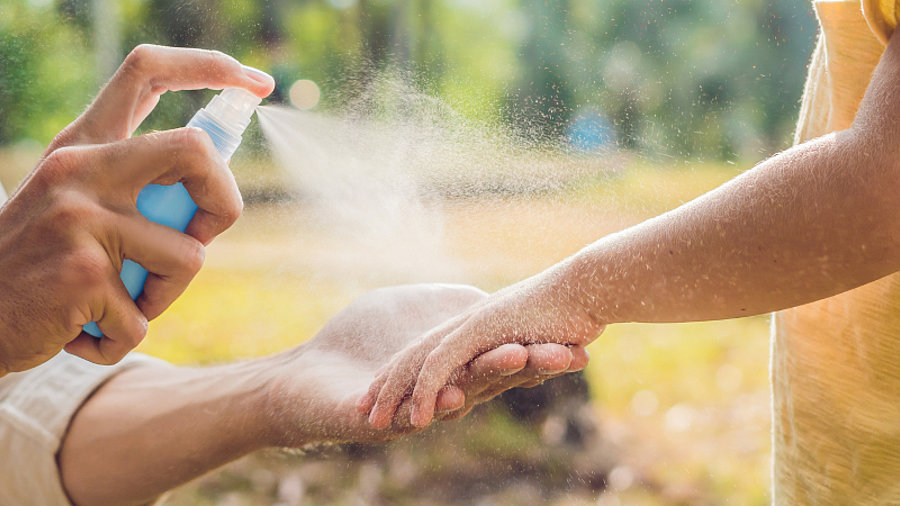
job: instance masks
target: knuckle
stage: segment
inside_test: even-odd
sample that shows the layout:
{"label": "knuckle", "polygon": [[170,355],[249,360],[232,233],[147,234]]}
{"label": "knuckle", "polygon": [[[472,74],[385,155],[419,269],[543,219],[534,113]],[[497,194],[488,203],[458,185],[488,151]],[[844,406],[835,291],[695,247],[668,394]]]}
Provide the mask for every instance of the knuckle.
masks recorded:
{"label": "knuckle", "polygon": [[55,236],[74,236],[78,230],[99,222],[100,209],[98,204],[89,197],[77,191],[65,190],[58,190],[53,192],[52,198],[47,209],[45,223],[48,230]]}
{"label": "knuckle", "polygon": [[120,69],[122,71],[131,74],[144,74],[158,46],[150,44],[140,44],[133,48],[126,57]]}
{"label": "knuckle", "polygon": [[217,152],[208,133],[196,127],[183,127],[170,132],[173,137],[171,145],[175,150],[182,170],[189,174],[205,176],[209,174],[223,162]]}
{"label": "knuckle", "polygon": [[77,173],[77,169],[82,165],[82,157],[79,149],[71,147],[63,147],[53,151],[44,159],[35,175],[41,181],[53,186],[72,177]]}
{"label": "knuckle", "polygon": [[86,144],[90,142],[83,136],[84,129],[81,125],[83,116],[78,118],[60,131],[53,139],[47,149],[47,153],[52,153],[61,148],[78,144]]}
{"label": "knuckle", "polygon": [[96,287],[103,284],[107,281],[110,267],[109,260],[106,256],[95,252],[87,248],[82,248],[75,251],[69,260],[67,271],[75,274],[78,284],[84,287]]}
{"label": "knuckle", "polygon": [[181,178],[186,175],[191,176],[199,172],[200,163],[203,158],[202,154],[205,150],[204,139],[205,133],[197,127],[183,127],[176,129],[157,133],[157,144],[163,146],[171,152],[173,165]]}
{"label": "knuckle", "polygon": [[192,155],[197,154],[205,158],[213,157],[214,149],[211,140],[208,134],[201,129],[196,127],[184,127],[174,131],[176,144],[181,151],[186,155]]}
{"label": "knuckle", "polygon": [[227,54],[217,50],[207,50],[207,53],[210,57],[211,62],[217,67],[225,69],[236,69],[241,66],[236,59]]}
{"label": "knuckle", "polygon": [[221,212],[222,219],[228,227],[234,224],[241,215],[243,211],[243,202],[239,192],[234,192],[233,198],[229,199],[228,204],[224,206]]}
{"label": "knuckle", "polygon": [[185,269],[189,272],[192,278],[201,269],[205,259],[206,250],[203,244],[195,239],[189,238],[185,243],[185,247],[182,253],[182,263]]}
{"label": "knuckle", "polygon": [[147,320],[141,315],[136,317],[138,321],[138,325],[135,331],[129,334],[126,338],[126,342],[128,345],[128,349],[132,349],[138,346],[142,342],[146,335],[147,331]]}

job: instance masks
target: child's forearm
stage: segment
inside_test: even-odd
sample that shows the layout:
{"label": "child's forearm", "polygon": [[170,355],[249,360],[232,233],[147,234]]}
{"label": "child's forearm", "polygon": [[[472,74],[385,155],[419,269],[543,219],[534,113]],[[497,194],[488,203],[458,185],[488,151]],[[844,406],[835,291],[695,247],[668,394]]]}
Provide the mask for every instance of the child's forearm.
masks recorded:
{"label": "child's forearm", "polygon": [[802,144],[767,160],[736,179],[679,208],[627,230],[602,239],[565,263],[556,275],[578,287],[582,304],[601,322],[635,321],[658,322],[717,319],[769,312],[817,300],[866,283],[900,269],[900,114],[900,40],[891,40],[876,70],[851,128]]}
{"label": "child's forearm", "polygon": [[814,301],[880,278],[900,268],[900,166],[870,143],[853,129],[806,143],[770,159],[727,184],[671,212],[600,240],[557,268],[562,279],[578,289],[583,306],[602,323],[633,321],[664,322],[718,319],[763,313]]}

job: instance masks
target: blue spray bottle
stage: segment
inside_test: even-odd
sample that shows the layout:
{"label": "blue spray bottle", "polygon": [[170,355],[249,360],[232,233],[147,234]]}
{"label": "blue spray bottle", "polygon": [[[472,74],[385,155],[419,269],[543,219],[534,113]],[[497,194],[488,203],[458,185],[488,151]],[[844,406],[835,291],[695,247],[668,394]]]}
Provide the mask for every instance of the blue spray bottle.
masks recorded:
{"label": "blue spray bottle", "polygon": [[[245,90],[237,88],[230,88],[224,90],[213,98],[206,107],[198,111],[190,121],[187,126],[200,128],[208,133],[216,149],[225,160],[229,160],[240,144],[243,132],[249,124],[252,116],[261,99]],[[150,184],[143,188],[137,197],[137,210],[152,222],[163,224],[183,233],[198,208],[181,182],[173,185],[162,185]],[[132,299],[136,299],[142,292],[148,273],[143,267],[133,261],[125,259],[120,276]],[[102,333],[95,322],[91,322],[83,327],[85,332],[95,337],[103,337]]]}

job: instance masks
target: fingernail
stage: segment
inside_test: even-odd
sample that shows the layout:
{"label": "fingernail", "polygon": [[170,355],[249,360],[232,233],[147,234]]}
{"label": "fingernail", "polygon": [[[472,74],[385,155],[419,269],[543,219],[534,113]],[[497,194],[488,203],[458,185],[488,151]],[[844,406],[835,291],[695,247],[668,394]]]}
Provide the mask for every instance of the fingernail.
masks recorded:
{"label": "fingernail", "polygon": [[274,82],[274,78],[272,76],[265,72],[256,68],[245,65],[242,65],[242,69],[245,74],[252,79],[260,83],[269,84]]}
{"label": "fingernail", "polygon": [[500,376],[510,376],[515,374],[523,370],[525,366],[516,369],[504,370],[500,371]]}
{"label": "fingernail", "polygon": [[554,370],[542,368],[538,368],[538,373],[541,375],[549,375],[558,374],[564,371],[560,370]]}

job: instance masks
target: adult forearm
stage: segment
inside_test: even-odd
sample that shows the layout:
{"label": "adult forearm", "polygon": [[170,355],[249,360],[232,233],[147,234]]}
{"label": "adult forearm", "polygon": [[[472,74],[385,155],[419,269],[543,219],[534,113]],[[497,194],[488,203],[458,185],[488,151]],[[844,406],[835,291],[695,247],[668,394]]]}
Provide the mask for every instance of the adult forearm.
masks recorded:
{"label": "adult forearm", "polygon": [[[484,299],[485,293],[471,287],[447,285],[411,285],[377,290],[364,295],[333,317],[313,339],[275,356],[226,366],[195,369],[147,365],[115,376],[82,405],[63,442],[59,457],[64,484],[76,504],[122,504],[145,502],[190,479],[253,450],[268,446],[298,447],[314,442],[382,442],[419,431],[401,420],[389,429],[373,429],[356,403],[375,374],[394,354],[417,341],[422,332]],[[587,359],[584,349],[551,345],[524,347],[508,345],[483,354],[464,369],[455,386],[443,389],[436,404],[446,417],[455,418],[504,389],[549,378],[569,370],[583,369]]]}
{"label": "adult forearm", "polygon": [[138,367],[115,376],[87,401],[74,418],[62,445],[58,458],[64,485],[73,502],[80,505],[97,504],[137,504],[149,502],[165,491],[245,454],[270,444],[263,419],[268,372],[263,360],[210,368],[180,368],[150,365]]}

